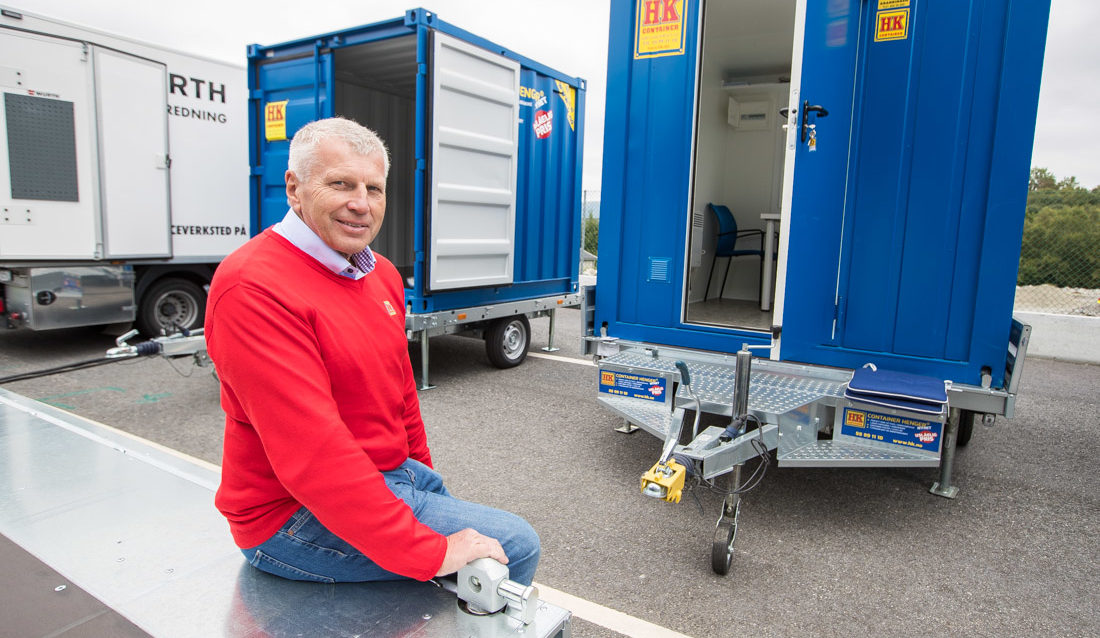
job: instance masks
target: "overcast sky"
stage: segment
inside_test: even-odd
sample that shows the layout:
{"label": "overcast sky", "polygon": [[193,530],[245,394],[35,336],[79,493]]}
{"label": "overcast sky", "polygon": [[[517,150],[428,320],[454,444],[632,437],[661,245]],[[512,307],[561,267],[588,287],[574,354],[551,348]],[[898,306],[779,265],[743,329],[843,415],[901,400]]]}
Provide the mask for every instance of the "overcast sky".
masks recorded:
{"label": "overcast sky", "polygon": [[[247,43],[271,44],[400,16],[407,9],[422,5],[437,12],[442,19],[573,76],[582,77],[588,82],[584,168],[584,188],[598,190],[602,147],[609,0],[318,0],[310,1],[263,0],[0,0],[2,6],[70,21],[178,49],[244,64]],[[1100,126],[1100,86],[1100,0],[1053,0],[1032,165],[1046,167],[1060,177],[1076,176],[1081,184],[1091,188],[1100,184]]]}

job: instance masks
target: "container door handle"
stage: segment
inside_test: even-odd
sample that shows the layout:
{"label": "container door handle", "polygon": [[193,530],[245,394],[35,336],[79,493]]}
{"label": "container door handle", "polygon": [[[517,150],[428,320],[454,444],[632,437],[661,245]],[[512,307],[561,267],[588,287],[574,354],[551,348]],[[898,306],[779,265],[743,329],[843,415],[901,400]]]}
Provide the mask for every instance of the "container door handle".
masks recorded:
{"label": "container door handle", "polygon": [[811,105],[807,99],[803,105],[801,124],[801,142],[805,143],[807,139],[809,130],[812,125],[808,122],[809,112],[816,112],[818,118],[828,116],[828,111],[822,105]]}

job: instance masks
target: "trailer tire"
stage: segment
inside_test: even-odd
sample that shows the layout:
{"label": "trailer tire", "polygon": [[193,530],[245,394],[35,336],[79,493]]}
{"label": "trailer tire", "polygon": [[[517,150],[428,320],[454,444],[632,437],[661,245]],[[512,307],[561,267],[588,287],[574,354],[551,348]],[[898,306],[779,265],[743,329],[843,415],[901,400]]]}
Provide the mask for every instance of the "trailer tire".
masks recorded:
{"label": "trailer tire", "polygon": [[960,413],[957,432],[956,447],[964,447],[970,442],[977,413],[967,410],[961,410]]}
{"label": "trailer tire", "polygon": [[530,323],[525,315],[515,315],[496,320],[490,326],[485,336],[486,352],[491,363],[498,368],[505,369],[517,366],[523,362],[527,355],[530,343]]}
{"label": "trailer tire", "polygon": [[740,505],[739,501],[732,516],[724,516],[717,522],[712,545],[712,570],[717,574],[725,576],[729,572],[733,556],[733,550],[737,536]]}
{"label": "trailer tire", "polygon": [[174,332],[176,327],[192,330],[203,326],[206,303],[206,293],[200,286],[186,279],[168,277],[154,283],[142,296],[136,320],[137,327],[144,336],[151,338]]}

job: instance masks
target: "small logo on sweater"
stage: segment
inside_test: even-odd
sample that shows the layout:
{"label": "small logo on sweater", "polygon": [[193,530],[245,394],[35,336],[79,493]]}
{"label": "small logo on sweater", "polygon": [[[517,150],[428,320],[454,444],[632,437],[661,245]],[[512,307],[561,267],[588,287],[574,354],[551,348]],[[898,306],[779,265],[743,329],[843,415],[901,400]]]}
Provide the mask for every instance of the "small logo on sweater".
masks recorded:
{"label": "small logo on sweater", "polygon": [[396,316],[396,312],[394,308],[388,300],[383,300],[383,303],[388,312],[390,316]]}

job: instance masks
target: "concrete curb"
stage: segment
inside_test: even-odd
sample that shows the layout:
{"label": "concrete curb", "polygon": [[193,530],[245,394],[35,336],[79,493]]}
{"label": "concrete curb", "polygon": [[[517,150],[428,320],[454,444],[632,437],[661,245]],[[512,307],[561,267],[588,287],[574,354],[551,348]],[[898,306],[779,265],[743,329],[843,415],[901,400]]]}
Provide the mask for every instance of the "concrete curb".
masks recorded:
{"label": "concrete curb", "polygon": [[1076,363],[1100,364],[1100,317],[1095,317],[1026,312],[1016,312],[1015,317],[1033,328],[1027,355],[1029,357],[1047,358]]}

